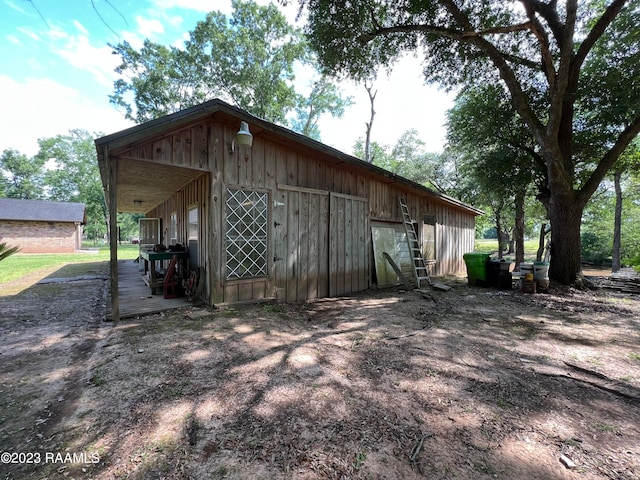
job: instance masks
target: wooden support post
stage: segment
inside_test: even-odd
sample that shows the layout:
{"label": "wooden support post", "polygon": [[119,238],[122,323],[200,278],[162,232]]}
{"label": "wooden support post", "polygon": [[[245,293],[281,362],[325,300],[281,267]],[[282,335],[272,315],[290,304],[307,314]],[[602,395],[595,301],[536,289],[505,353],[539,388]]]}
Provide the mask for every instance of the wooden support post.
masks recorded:
{"label": "wooden support post", "polygon": [[108,157],[108,149],[105,147],[104,155],[109,169],[109,178],[107,187],[108,191],[108,196],[107,200],[109,212],[109,231],[110,253],[110,278],[111,300],[111,318],[114,322],[119,320],[118,274],[118,259],[117,250],[118,246],[117,209],[117,159]]}

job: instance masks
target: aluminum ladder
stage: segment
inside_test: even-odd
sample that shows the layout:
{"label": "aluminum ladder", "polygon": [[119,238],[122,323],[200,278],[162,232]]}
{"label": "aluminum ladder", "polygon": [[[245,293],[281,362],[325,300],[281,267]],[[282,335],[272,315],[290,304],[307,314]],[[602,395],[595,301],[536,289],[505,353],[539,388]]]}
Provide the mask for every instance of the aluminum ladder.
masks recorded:
{"label": "aluminum ladder", "polygon": [[421,288],[421,282],[426,281],[431,286],[431,280],[429,276],[428,269],[424,260],[415,230],[409,212],[408,208],[405,202],[402,198],[399,198],[399,202],[403,218],[403,222],[409,254],[412,261],[413,272],[416,280],[417,288]]}

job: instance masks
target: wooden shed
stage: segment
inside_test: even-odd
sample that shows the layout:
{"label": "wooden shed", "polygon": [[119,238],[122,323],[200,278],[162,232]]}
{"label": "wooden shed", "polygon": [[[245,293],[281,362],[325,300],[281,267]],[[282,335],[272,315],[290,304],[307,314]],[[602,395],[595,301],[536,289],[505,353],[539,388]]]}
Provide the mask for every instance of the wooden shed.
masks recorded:
{"label": "wooden shed", "polygon": [[[299,134],[256,117],[217,99],[95,140],[112,225],[116,225],[116,212],[144,213],[148,217],[161,219],[161,243],[188,245],[191,268],[199,265],[204,273],[206,299],[211,305],[272,300],[288,302],[343,295],[398,281],[396,276],[381,256],[384,249],[402,265],[407,252],[399,199],[405,200],[423,249],[432,266],[431,275],[459,273],[465,269],[463,254],[474,249],[475,216],[483,213],[475,208]],[[111,229],[112,292],[117,292],[117,230]],[[236,139],[241,124],[253,135],[251,147]],[[117,298],[111,312],[115,319],[118,315]]]}
{"label": "wooden shed", "polygon": [[82,225],[86,224],[86,209],[84,204],[72,202],[60,202],[25,199],[0,198],[0,242],[6,243],[10,246],[20,246],[20,253],[72,253],[82,249]]}

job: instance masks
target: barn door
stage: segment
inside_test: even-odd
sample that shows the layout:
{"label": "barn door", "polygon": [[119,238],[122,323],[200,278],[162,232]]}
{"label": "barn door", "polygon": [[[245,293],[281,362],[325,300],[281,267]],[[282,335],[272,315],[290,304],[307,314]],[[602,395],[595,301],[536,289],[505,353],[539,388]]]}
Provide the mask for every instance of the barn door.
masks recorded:
{"label": "barn door", "polygon": [[273,278],[275,278],[275,298],[289,302],[301,301],[309,299],[327,297],[329,287],[328,270],[329,192],[282,186],[278,187],[273,211],[274,223],[274,247]]}
{"label": "barn door", "polygon": [[329,265],[330,277],[329,296],[338,296],[363,290],[368,288],[368,255],[367,232],[368,223],[367,208],[368,202],[366,198],[330,193],[330,222]]}
{"label": "barn door", "polygon": [[274,297],[288,302],[342,295],[366,289],[368,285],[368,267],[366,199],[321,191],[279,185],[273,209],[274,227],[274,248],[273,277],[275,281]]}

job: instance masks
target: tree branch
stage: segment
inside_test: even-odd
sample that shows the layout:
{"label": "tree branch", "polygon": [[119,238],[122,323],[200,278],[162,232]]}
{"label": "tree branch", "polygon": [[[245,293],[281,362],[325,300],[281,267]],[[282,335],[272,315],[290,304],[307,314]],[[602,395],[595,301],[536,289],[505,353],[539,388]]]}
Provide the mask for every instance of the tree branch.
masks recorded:
{"label": "tree branch", "polygon": [[537,14],[544,19],[549,26],[557,43],[560,43],[564,33],[564,26],[557,13],[557,1],[553,0],[547,4],[539,0],[519,0],[527,12],[532,11],[534,16]]}
{"label": "tree branch", "polygon": [[462,36],[465,37],[479,35],[485,35],[505,33],[514,33],[512,32],[531,30],[531,21],[520,24],[501,27],[495,27],[479,31],[468,31],[464,32]]}
{"label": "tree branch", "polygon": [[355,40],[361,44],[365,44],[375,39],[376,37],[385,36],[397,33],[410,33],[418,31],[423,33],[432,34],[439,36],[456,40],[461,40],[463,33],[458,30],[444,28],[438,26],[418,24],[405,24],[388,27],[384,27],[378,26],[370,32],[359,35]]}
{"label": "tree branch", "polygon": [[551,88],[554,88],[556,80],[556,76],[555,67],[551,53],[549,38],[538,18],[531,2],[524,1],[523,4],[530,21],[531,27],[531,31],[538,40],[540,46],[543,68],[544,73]]}
{"label": "tree branch", "polygon": [[640,132],[640,115],[621,132],[612,148],[608,150],[578,194],[581,199],[589,199],[594,192],[596,191],[602,180],[613,166],[619,157]]}
{"label": "tree branch", "polygon": [[579,48],[574,59],[575,71],[579,71],[586,57],[593,47],[597,40],[601,38],[605,31],[625,5],[628,0],[614,0],[607,8],[602,16],[598,20],[585,39],[584,39]]}
{"label": "tree branch", "polygon": [[[486,54],[496,67],[510,92],[513,106],[516,110],[531,129],[532,132],[540,144],[544,144],[545,130],[543,125],[529,104],[528,100],[513,70],[508,64],[506,59],[496,47],[491,42],[480,36],[470,36],[465,39],[471,43]],[[454,0],[442,0],[443,5],[465,32],[474,31],[473,27],[467,16],[460,9]]]}
{"label": "tree branch", "polygon": [[[560,51],[560,57],[555,84],[553,90],[550,90],[550,98],[549,119],[547,125],[547,134],[550,139],[556,139],[564,120],[570,124],[573,118],[566,118],[568,114],[573,113],[565,111],[564,107],[565,95],[567,91],[572,89],[573,85],[570,84],[572,72],[572,62],[574,54],[574,38],[573,34],[577,17],[577,0],[566,0],[566,19],[562,38],[558,39],[558,44]],[[570,153],[562,151],[565,156],[565,161],[569,161]]]}

